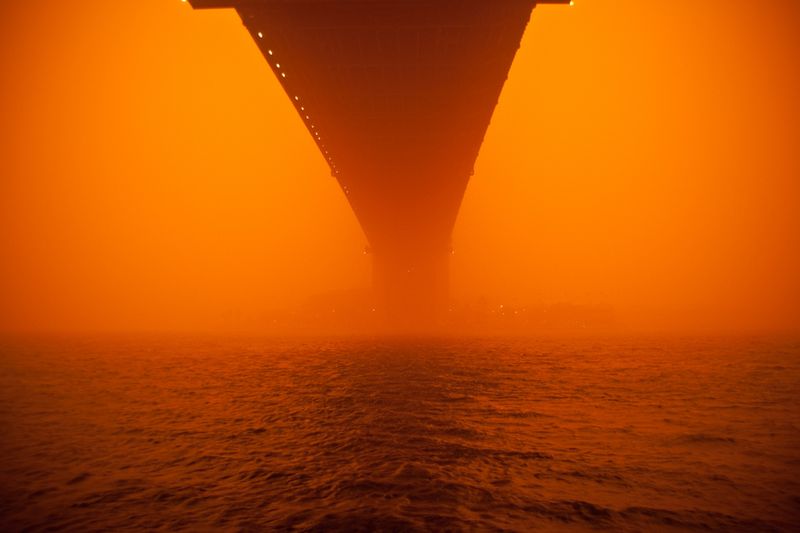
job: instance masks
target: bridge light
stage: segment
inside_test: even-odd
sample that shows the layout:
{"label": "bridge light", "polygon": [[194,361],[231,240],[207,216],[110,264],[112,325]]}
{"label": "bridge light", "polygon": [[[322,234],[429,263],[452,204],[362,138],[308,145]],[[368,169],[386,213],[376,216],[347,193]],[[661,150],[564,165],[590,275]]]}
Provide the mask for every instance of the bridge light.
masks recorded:
{"label": "bridge light", "polygon": [[285,73],[281,73],[281,75],[284,79],[286,76],[286,74]]}
{"label": "bridge light", "polygon": [[257,34],[260,39],[264,38],[263,37],[263,33],[262,32],[258,32]]}
{"label": "bridge light", "polygon": [[294,100],[297,101],[299,101],[299,96],[294,96]]}
{"label": "bridge light", "polygon": [[281,67],[279,63],[276,63],[276,68],[280,69]]}
{"label": "bridge light", "polygon": [[273,55],[273,51],[272,50],[268,50],[268,54],[271,56]]}

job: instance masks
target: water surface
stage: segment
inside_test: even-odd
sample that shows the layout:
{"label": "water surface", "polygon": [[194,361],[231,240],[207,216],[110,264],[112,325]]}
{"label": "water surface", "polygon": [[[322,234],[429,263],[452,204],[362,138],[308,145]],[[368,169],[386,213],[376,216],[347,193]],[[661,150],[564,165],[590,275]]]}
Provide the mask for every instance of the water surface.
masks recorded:
{"label": "water surface", "polygon": [[160,528],[167,530],[418,530],[660,530],[791,531],[800,527],[800,343],[760,339],[675,339],[293,340],[165,338],[9,340],[0,343],[0,526],[5,530],[90,530]]}

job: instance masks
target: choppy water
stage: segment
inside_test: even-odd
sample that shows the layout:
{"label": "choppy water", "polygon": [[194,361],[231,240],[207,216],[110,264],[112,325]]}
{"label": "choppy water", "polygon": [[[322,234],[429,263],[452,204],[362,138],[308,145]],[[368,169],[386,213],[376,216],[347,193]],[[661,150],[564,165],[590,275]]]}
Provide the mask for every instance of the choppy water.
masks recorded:
{"label": "choppy water", "polygon": [[800,528],[800,343],[757,340],[646,340],[276,341],[172,339],[7,341],[0,344],[0,520],[3,530],[197,529],[436,530],[648,530],[713,529],[729,531],[790,530]]}

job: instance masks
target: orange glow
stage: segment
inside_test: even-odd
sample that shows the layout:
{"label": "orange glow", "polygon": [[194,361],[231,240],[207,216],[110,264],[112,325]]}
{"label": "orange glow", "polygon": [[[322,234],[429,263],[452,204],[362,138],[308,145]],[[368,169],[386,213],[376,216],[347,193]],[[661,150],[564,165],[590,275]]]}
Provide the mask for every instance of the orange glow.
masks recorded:
{"label": "orange glow", "polygon": [[[233,10],[193,11],[186,3],[146,0],[130,3],[33,1],[2,4],[0,198],[0,330],[187,330],[256,329],[270,313],[332,290],[368,287],[371,264],[363,252],[366,240],[326,161]],[[680,2],[624,0],[616,3],[582,1],[572,9],[537,6],[488,131],[455,228],[452,294],[457,301],[523,306],[565,303],[612,308],[625,326],[646,329],[800,330],[800,157],[797,150],[800,121],[800,51],[794,34],[800,20],[797,2]]]}
{"label": "orange glow", "polygon": [[249,1],[234,9],[192,9],[226,0],[29,0],[0,2],[0,531],[240,530],[365,531],[789,531],[800,522],[800,104],[799,1],[540,0],[510,66],[533,0]]}

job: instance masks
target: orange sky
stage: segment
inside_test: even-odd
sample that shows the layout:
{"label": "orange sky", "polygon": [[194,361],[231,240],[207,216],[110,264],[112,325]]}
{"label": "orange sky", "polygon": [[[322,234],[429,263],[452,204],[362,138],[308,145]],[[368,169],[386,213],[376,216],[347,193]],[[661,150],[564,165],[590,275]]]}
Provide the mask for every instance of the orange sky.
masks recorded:
{"label": "orange sky", "polygon": [[[327,290],[369,286],[370,265],[362,250],[366,242],[345,199],[286,96],[232,10],[195,12],[178,0],[140,0],[136,2],[29,0],[0,6],[0,330],[223,329]],[[543,5],[536,9],[489,130],[454,235],[453,293],[458,299],[527,304],[571,303],[612,306],[632,324],[651,328],[800,329],[800,47],[793,35],[800,24],[798,2],[585,0],[573,8]]]}

